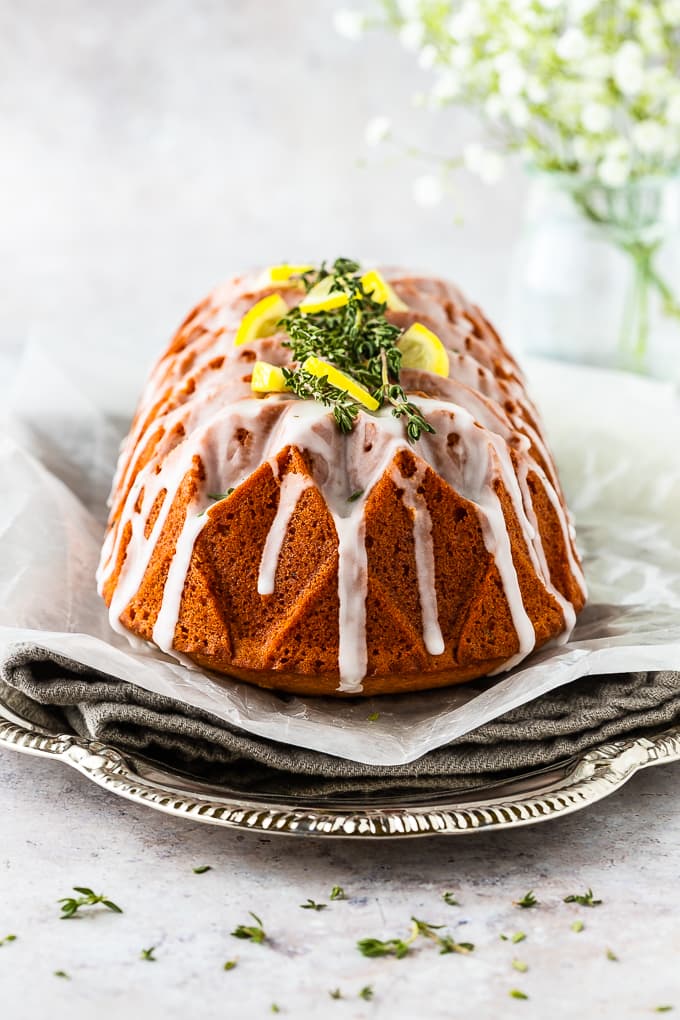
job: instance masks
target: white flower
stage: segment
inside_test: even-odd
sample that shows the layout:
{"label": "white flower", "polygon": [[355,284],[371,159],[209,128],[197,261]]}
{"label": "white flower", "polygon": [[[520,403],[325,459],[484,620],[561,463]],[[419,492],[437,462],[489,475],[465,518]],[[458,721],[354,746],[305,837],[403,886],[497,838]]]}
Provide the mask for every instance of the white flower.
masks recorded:
{"label": "white flower", "polygon": [[420,67],[425,70],[431,69],[435,64],[437,60],[437,50],[434,45],[428,44],[420,51],[418,62]]}
{"label": "white flower", "polygon": [[642,153],[646,155],[663,150],[666,140],[666,132],[660,123],[653,120],[647,120],[638,122],[634,125],[631,131],[632,140],[636,148]]}
{"label": "white flower", "polygon": [[365,18],[364,14],[356,10],[344,9],[339,9],[333,13],[333,23],[335,31],[340,35],[348,40],[355,41],[361,38],[364,32],[365,26]]}
{"label": "white flower", "polygon": [[466,2],[448,19],[446,27],[451,36],[455,40],[459,40],[466,39],[472,36],[481,28],[483,28],[483,23],[478,2]]}
{"label": "white flower", "polygon": [[498,90],[502,96],[509,97],[518,95],[523,89],[527,79],[527,73],[521,65],[514,52],[504,52],[494,59],[493,63],[498,73]]}
{"label": "white flower", "polygon": [[419,16],[420,10],[420,0],[397,0],[397,6],[402,17],[409,21],[415,19]]}
{"label": "white flower", "polygon": [[417,51],[422,45],[425,34],[425,26],[419,21],[406,21],[399,30],[399,36],[402,46],[409,51]]}
{"label": "white flower", "polygon": [[664,20],[675,28],[674,23],[680,20],[680,0],[666,0],[661,5],[661,15]]}
{"label": "white flower", "polygon": [[370,146],[378,146],[390,136],[391,130],[391,121],[385,116],[376,116],[367,122],[364,132],[364,136],[366,143]]}
{"label": "white flower", "polygon": [[486,100],[484,104],[484,110],[487,116],[493,120],[498,120],[507,113],[507,104],[498,94],[492,93]]}
{"label": "white flower", "polygon": [[495,183],[502,177],[504,170],[504,163],[502,157],[496,152],[486,149],[478,143],[470,143],[463,149],[463,157],[466,168],[476,175],[487,184]]}
{"label": "white flower", "polygon": [[548,96],[547,90],[544,84],[537,78],[528,78],[526,86],[526,93],[528,98],[532,103],[541,104],[545,102]]}
{"label": "white flower", "polygon": [[574,27],[569,27],[558,39],[555,47],[557,55],[563,60],[568,61],[577,61],[581,59],[585,56],[587,49],[586,39],[582,31]]}
{"label": "white flower", "polygon": [[602,103],[593,102],[586,105],[583,109],[581,115],[581,122],[586,131],[596,134],[602,133],[607,130],[611,123],[611,112],[609,107]]}
{"label": "white flower", "polygon": [[624,42],[614,57],[613,64],[613,75],[616,85],[624,95],[634,95],[641,90],[644,78],[643,55],[641,47],[635,42],[629,40]]}
{"label": "white flower", "polygon": [[414,180],[413,185],[413,196],[416,203],[422,207],[433,207],[437,205],[442,201],[443,195],[443,190],[441,182],[439,178],[433,175],[423,175]]}
{"label": "white flower", "polygon": [[513,97],[508,104],[507,114],[510,121],[515,127],[520,128],[526,127],[530,120],[530,114],[528,104],[520,97]]}
{"label": "white flower", "polygon": [[449,101],[457,97],[460,91],[459,77],[451,70],[446,70],[440,74],[431,90],[431,94],[432,98],[438,101],[443,102]]}
{"label": "white flower", "polygon": [[567,6],[569,17],[575,21],[579,21],[584,17],[591,12],[594,7],[598,5],[599,0],[567,0]]}
{"label": "white flower", "polygon": [[628,180],[629,174],[629,164],[623,160],[613,159],[605,159],[598,165],[598,177],[605,186],[614,188],[622,186]]}

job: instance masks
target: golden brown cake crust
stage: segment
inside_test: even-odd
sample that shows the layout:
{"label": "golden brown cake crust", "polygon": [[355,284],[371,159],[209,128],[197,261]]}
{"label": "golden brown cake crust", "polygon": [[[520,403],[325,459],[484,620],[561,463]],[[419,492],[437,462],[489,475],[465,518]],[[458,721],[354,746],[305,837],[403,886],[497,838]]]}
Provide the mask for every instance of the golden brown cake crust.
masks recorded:
{"label": "golden brown cake crust", "polygon": [[[409,311],[388,313],[403,328],[418,320],[437,333],[450,354],[450,379],[404,370],[401,378],[437,431],[410,446],[386,414],[362,414],[350,436],[340,435],[327,411],[283,393],[262,399],[251,394],[250,371],[255,358],[286,365],[291,357],[278,334],[235,349],[234,333],[244,313],[273,288],[258,288],[255,276],[240,277],[215,292],[190,314],[153,371],[120,458],[99,575],[100,590],[111,610],[111,624],[154,643],[182,660],[268,688],[303,694],[342,695],[398,693],[464,682],[505,667],[570,629],[586,597],[571,525],[537,413],[526,394],[519,369],[484,316],[448,282],[383,270]],[[281,291],[290,305],[301,298],[297,291]]]}

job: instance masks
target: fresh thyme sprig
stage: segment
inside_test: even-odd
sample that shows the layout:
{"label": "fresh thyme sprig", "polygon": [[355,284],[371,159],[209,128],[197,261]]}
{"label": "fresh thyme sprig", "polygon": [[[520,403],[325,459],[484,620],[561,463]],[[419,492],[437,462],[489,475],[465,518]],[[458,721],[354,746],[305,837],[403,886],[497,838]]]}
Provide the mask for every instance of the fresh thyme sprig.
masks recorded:
{"label": "fresh thyme sprig", "polygon": [[461,943],[456,942],[450,934],[439,935],[439,931],[444,927],[411,917],[412,926],[410,935],[405,939],[394,938],[386,940],[371,938],[362,939],[357,944],[358,949],[366,957],[376,957],[393,955],[399,960],[408,954],[411,946],[420,936],[434,941],[440,949],[440,954],[457,953],[466,955],[474,951],[474,944],[465,942]]}
{"label": "fresh thyme sprig", "polygon": [[267,937],[263,927],[263,923],[260,918],[251,911],[249,911],[250,916],[255,920],[256,925],[238,925],[231,933],[232,936],[240,939],[248,939],[259,944],[263,943]]}
{"label": "fresh thyme sprig", "polygon": [[348,393],[329,384],[326,376],[317,377],[306,371],[301,367],[294,369],[282,368],[285,381],[289,389],[302,399],[312,399],[331,409],[337,424],[342,432],[347,433],[351,431],[360,409],[360,405],[350,397]]}
{"label": "fresh thyme sprig", "polygon": [[582,906],[593,907],[603,904],[601,899],[595,899],[592,889],[589,888],[585,894],[573,894],[569,895],[564,898],[564,903],[576,903]]}
{"label": "fresh thyme sprig", "polygon": [[539,902],[534,895],[533,890],[529,890],[520,900],[513,902],[513,905],[526,909],[536,906]]}
{"label": "fresh thyme sprig", "polygon": [[304,904],[300,904],[300,908],[316,911],[320,911],[327,908],[327,904],[315,902],[312,898],[308,898]]}
{"label": "fresh thyme sprig", "polygon": [[58,902],[62,904],[61,909],[62,912],[61,919],[69,919],[76,916],[77,912],[81,907],[94,906],[100,904],[109,910],[118,913],[123,913],[122,909],[104,895],[94,893],[93,890],[86,887],[73,887],[74,890],[82,895],[78,898],[61,898]]}
{"label": "fresh thyme sprig", "polygon": [[330,294],[339,292],[348,294],[348,302],[339,308],[307,314],[296,305],[278,323],[289,335],[283,346],[288,346],[299,365],[293,369],[282,369],[286,384],[296,395],[304,399],[315,399],[331,409],[342,432],[350,432],[361,406],[345,392],[329,384],[326,377],[316,378],[302,368],[302,363],[308,356],[317,356],[349,375],[367,389],[381,405],[389,403],[396,418],[405,418],[407,438],[412,442],[416,442],[422,433],[434,431],[416,406],[408,400],[400,383],[401,352],[396,345],[402,330],[388,321],[385,315],[386,304],[378,301],[364,291],[359,274],[360,264],[350,259],[338,258],[330,269],[323,262],[319,270],[301,274],[301,280],[307,290],[326,278],[331,277]]}

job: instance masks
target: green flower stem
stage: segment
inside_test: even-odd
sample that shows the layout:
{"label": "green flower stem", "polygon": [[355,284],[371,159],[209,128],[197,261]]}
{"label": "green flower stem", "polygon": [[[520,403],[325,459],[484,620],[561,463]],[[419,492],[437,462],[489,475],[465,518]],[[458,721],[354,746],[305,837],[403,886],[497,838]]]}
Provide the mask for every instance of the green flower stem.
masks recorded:
{"label": "green flower stem", "polygon": [[[574,203],[587,219],[601,228],[608,240],[633,259],[634,282],[627,304],[622,326],[621,347],[631,358],[632,365],[638,372],[643,369],[649,341],[650,315],[650,291],[654,290],[661,298],[664,314],[680,319],[680,303],[672,289],[656,268],[655,259],[662,241],[645,242],[638,239],[630,241],[617,236],[622,229],[615,218],[606,218],[592,206],[583,192],[574,189],[572,196]],[[635,228],[632,224],[628,229],[631,233]]]}

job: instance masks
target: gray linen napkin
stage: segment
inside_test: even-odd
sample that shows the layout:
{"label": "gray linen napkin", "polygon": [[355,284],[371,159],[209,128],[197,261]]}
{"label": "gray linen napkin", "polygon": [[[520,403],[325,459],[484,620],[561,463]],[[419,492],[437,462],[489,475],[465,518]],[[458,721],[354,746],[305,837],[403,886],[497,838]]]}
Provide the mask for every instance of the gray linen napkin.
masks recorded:
{"label": "gray linen napkin", "polygon": [[17,714],[53,732],[73,732],[114,745],[134,759],[139,755],[237,790],[281,795],[310,796],[408,790],[461,792],[488,782],[549,765],[608,740],[640,733],[680,722],[680,672],[670,671],[586,677],[525,704],[405,766],[370,766],[265,739],[234,728],[210,714],[128,684],[39,647],[26,644],[0,663],[0,697]]}

